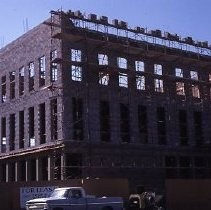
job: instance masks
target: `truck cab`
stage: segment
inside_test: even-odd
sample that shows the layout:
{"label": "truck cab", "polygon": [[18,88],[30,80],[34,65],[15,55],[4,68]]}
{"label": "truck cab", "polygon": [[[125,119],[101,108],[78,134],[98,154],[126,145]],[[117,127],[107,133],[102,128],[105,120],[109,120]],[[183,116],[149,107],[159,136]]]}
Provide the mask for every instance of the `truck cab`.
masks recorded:
{"label": "truck cab", "polygon": [[26,202],[26,209],[29,210],[122,210],[123,208],[123,202],[122,198],[118,197],[101,197],[97,198],[96,196],[90,196],[86,195],[85,190],[81,187],[67,187],[63,188],[57,188],[53,191],[52,195],[48,198],[41,198],[30,200]]}

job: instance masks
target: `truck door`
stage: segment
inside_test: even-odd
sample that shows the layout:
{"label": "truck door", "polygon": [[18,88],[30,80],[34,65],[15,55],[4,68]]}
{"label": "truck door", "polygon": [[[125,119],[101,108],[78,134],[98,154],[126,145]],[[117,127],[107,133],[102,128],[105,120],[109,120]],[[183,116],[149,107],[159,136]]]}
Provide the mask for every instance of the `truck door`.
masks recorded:
{"label": "truck door", "polygon": [[69,195],[71,197],[69,198],[70,204],[70,208],[68,209],[73,210],[86,210],[86,198],[83,197],[81,191],[78,189],[72,189]]}

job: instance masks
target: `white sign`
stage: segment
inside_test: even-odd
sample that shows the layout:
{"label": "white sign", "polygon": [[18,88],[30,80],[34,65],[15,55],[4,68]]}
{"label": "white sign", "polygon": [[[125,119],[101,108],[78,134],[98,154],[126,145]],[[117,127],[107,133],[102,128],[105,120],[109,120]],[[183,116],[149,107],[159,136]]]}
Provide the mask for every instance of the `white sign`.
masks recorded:
{"label": "white sign", "polygon": [[21,208],[25,208],[25,205],[26,201],[37,198],[42,198],[49,197],[54,189],[58,187],[55,186],[48,186],[44,187],[21,187],[20,190],[20,202]]}

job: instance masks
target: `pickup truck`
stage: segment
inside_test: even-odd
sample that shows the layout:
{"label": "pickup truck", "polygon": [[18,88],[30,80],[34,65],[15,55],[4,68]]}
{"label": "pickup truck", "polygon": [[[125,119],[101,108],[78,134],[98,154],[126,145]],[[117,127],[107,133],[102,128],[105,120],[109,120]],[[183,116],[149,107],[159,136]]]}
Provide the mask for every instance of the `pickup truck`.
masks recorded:
{"label": "pickup truck", "polygon": [[102,197],[98,198],[94,196],[92,196],[86,195],[85,190],[81,187],[66,187],[62,188],[56,188],[53,192],[50,197],[46,198],[39,198],[30,200],[26,202],[26,210],[123,210],[123,202],[122,198],[118,197]]}

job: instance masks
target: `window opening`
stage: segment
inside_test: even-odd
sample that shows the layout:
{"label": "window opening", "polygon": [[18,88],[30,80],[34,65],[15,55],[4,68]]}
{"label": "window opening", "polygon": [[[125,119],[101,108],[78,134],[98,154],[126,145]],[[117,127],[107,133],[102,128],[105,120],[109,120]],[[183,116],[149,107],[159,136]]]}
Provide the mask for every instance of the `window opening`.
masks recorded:
{"label": "window opening", "polygon": [[57,50],[53,50],[55,51],[52,51],[50,55],[51,63],[51,81],[54,82],[58,80],[58,64],[54,61],[57,57]]}
{"label": "window opening", "polygon": [[147,107],[142,105],[139,105],[138,108],[138,123],[140,138],[140,142],[144,144],[148,143],[148,126],[147,111]]}
{"label": "window opening", "polygon": [[101,72],[99,72],[99,84],[107,86],[109,83],[109,74]]}
{"label": "window opening", "polygon": [[1,152],[4,153],[6,152],[6,119],[7,118],[3,117],[1,119]]}
{"label": "window opening", "polygon": [[127,59],[125,58],[119,57],[117,58],[118,68],[127,69]]}
{"label": "window opening", "polygon": [[72,114],[73,118],[73,139],[76,140],[83,140],[84,138],[84,134],[83,127],[84,129],[83,122],[83,100],[81,98],[77,98],[73,97],[72,100],[73,110]]}
{"label": "window opening", "polygon": [[135,67],[136,71],[144,72],[145,70],[145,65],[143,61],[135,61]]}
{"label": "window opening", "polygon": [[98,54],[98,64],[101,65],[108,65],[108,56],[105,54]]}
{"label": "window opening", "polygon": [[15,71],[11,71],[13,72],[10,72],[9,77],[10,75],[10,99],[14,99],[15,97]]}
{"label": "window opening", "polygon": [[9,140],[9,145],[10,151],[14,150],[15,148],[15,114],[11,114],[9,120],[9,129],[10,133]]}
{"label": "window opening", "polygon": [[122,87],[128,88],[128,78],[127,74],[119,73],[119,86]]}
{"label": "window opening", "polygon": [[72,70],[71,75],[73,81],[82,81],[82,67],[73,65],[72,66],[71,72]]}
{"label": "window opening", "polygon": [[128,105],[122,104],[120,104],[120,137],[122,142],[126,142],[126,143],[130,142],[130,117]]}
{"label": "window opening", "polygon": [[35,146],[35,140],[34,125],[34,107],[30,107],[28,110],[29,127],[29,147],[31,147]]}
{"label": "window opening", "polygon": [[184,83],[182,82],[176,82],[176,94],[179,95],[185,95],[185,90]]}
{"label": "window opening", "polygon": [[34,63],[32,62],[30,63],[29,64],[29,91],[35,90],[34,89],[34,78],[35,74]]}
{"label": "window opening", "polygon": [[194,119],[194,125],[195,141],[196,145],[199,145],[197,146],[203,145],[204,139],[203,132],[202,117],[202,113],[198,111],[196,111],[193,113],[194,117],[193,115]]}
{"label": "window opening", "polygon": [[175,76],[177,77],[179,77],[183,78],[183,69],[179,68],[175,68]]}
{"label": "window opening", "polygon": [[24,111],[19,111],[19,148],[24,148],[24,123],[25,125],[24,118]]}
{"label": "window opening", "polygon": [[40,138],[40,144],[46,143],[46,127],[45,123],[46,119],[45,108],[45,103],[43,103],[39,105],[39,130],[40,134],[39,132]]}
{"label": "window opening", "polygon": [[75,49],[71,49],[71,61],[77,62],[81,62],[82,60],[82,54],[81,50]]}
{"label": "window opening", "polygon": [[163,145],[167,144],[166,143],[166,124],[165,113],[165,109],[162,107],[158,107],[157,110],[157,126],[158,140],[158,144]]}
{"label": "window opening", "polygon": [[158,64],[154,64],[154,74],[161,75],[163,74],[162,69],[162,65]]}
{"label": "window opening", "polygon": [[100,101],[100,131],[101,141],[105,142],[109,142],[110,140],[110,113],[109,102],[105,101]]}
{"label": "window opening", "polygon": [[19,70],[19,96],[22,96],[24,93],[24,71],[25,71],[24,67],[21,67]]}
{"label": "window opening", "polygon": [[200,98],[200,93],[199,86],[197,85],[193,85],[192,83],[192,96],[195,98]]}
{"label": "window opening", "polygon": [[163,93],[164,91],[163,80],[159,79],[155,79],[154,81],[155,85],[155,91],[158,92]]}
{"label": "window opening", "polygon": [[136,78],[136,86],[138,90],[145,90],[146,86],[145,88],[145,76],[143,76],[137,75]]}
{"label": "window opening", "polygon": [[2,103],[5,103],[6,101],[6,76],[3,76],[2,78],[2,82],[1,87],[2,89],[1,91],[2,95],[1,93],[2,97]]}
{"label": "window opening", "polygon": [[196,80],[198,80],[198,72],[196,71],[190,71],[190,75],[191,79]]}
{"label": "window opening", "polygon": [[58,138],[58,114],[57,99],[52,99],[50,103],[51,111],[51,139],[53,140],[57,140]]}
{"label": "window opening", "polygon": [[185,146],[188,145],[188,128],[187,113],[185,110],[179,110],[179,117],[178,115],[179,121],[179,134],[180,144],[181,146]]}
{"label": "window opening", "polygon": [[45,85],[45,78],[46,74],[45,76],[46,72],[46,61],[45,56],[43,56],[39,58],[39,85],[40,87]]}

